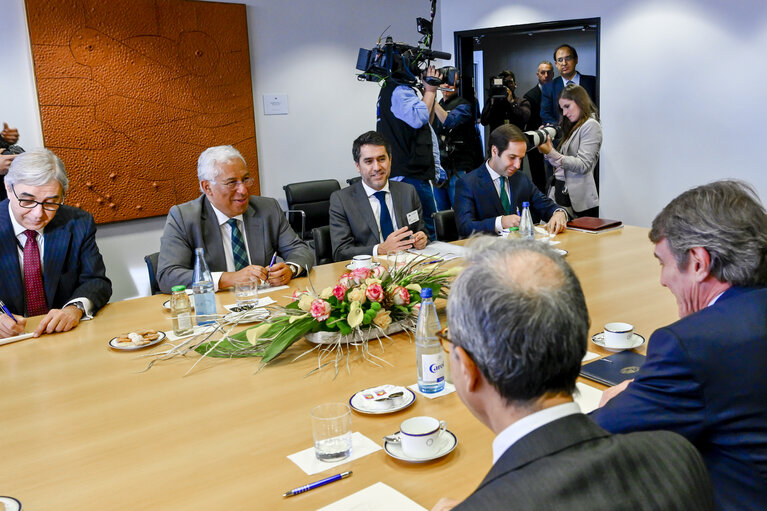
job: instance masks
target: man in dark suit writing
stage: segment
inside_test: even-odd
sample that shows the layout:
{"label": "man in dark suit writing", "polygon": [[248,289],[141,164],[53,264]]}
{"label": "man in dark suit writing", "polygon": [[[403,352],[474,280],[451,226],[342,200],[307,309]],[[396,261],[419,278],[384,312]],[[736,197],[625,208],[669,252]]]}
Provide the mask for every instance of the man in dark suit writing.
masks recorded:
{"label": "man in dark suit writing", "polygon": [[570,266],[547,245],[528,240],[515,242],[484,237],[471,247],[465,268],[451,287],[447,309],[449,331],[441,334],[443,346],[449,353],[453,380],[459,397],[478,419],[497,435],[492,446],[493,466],[473,494],[461,503],[443,498],[434,510],[458,509],[571,510],[712,510],[711,486],[700,455],[688,441],[673,432],[657,432],[611,435],[582,413],[572,397],[586,347],[589,323],[584,294]]}
{"label": "man in dark suit writing", "polygon": [[111,282],[106,276],[105,267],[95,240],[95,224],[91,215],[82,210],[62,204],[69,184],[64,165],[54,153],[44,149],[38,149],[18,155],[13,161],[5,178],[5,188],[9,198],[0,202],[0,273],[2,280],[0,287],[0,298],[14,315],[13,319],[0,312],[0,338],[22,333],[26,324],[24,317],[44,315],[33,335],[67,331],[77,326],[82,319],[88,319],[107,303],[112,293]]}
{"label": "man in dark suit writing", "polygon": [[360,254],[385,255],[390,251],[406,250],[412,248],[423,249],[428,241],[425,229],[421,204],[415,188],[411,184],[389,180],[391,157],[389,142],[380,134],[372,130],[359,136],[353,143],[352,154],[361,180],[351,186],[333,193],[330,200],[330,230],[334,261],[346,260]]}
{"label": "man in dark suit writing", "polygon": [[527,149],[525,137],[521,130],[514,125],[506,124],[494,130],[489,137],[489,159],[480,167],[462,178],[457,182],[454,209],[459,233],[463,236],[469,236],[472,232],[499,233],[504,229],[518,226],[523,202],[529,202],[532,217],[535,222],[542,219],[548,222],[547,227],[548,232],[557,233],[562,231],[566,228],[567,214],[557,204],[538,190],[527,176],[519,172]]}
{"label": "man in dark suit writing", "polygon": [[689,190],[671,201],[653,221],[649,239],[655,244],[655,255],[661,266],[661,284],[669,288],[678,303],[680,320],[653,333],[648,344],[646,361],[633,380],[607,390],[603,396],[604,406],[592,413],[594,420],[608,431],[619,432],[659,429],[674,431],[685,436],[700,450],[712,479],[717,509],[767,510],[767,347],[767,213],[751,187],[739,181],[720,181]]}
{"label": "man in dark suit writing", "polygon": [[[203,194],[198,198],[170,209],[162,237],[157,272],[158,285],[163,292],[170,293],[172,287],[181,284],[188,286],[192,284],[195,248],[202,247],[217,290],[231,287],[238,283],[254,278],[276,285],[284,285],[313,265],[313,253],[291,228],[276,200],[265,197],[251,196],[249,190],[254,181],[241,154],[233,146],[217,146],[205,150],[198,159],[198,177]],[[275,265],[270,264],[275,253],[280,258]]]}

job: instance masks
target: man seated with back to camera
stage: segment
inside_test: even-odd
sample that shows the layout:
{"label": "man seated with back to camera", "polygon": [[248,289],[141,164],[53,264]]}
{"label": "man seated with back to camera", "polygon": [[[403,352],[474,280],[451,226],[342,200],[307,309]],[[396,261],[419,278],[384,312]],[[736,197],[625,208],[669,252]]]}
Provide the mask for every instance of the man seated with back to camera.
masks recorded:
{"label": "man seated with back to camera", "polygon": [[[300,239],[290,226],[276,200],[267,197],[251,196],[248,188],[254,183],[243,157],[233,146],[218,146],[205,149],[198,159],[197,173],[202,195],[194,200],[172,207],[169,212],[162,237],[158,261],[157,280],[162,292],[170,293],[172,287],[181,284],[188,286],[192,284],[196,247],[204,248],[205,257],[213,278],[215,291],[230,287],[254,277],[275,286],[283,285],[313,266],[314,255],[308,245]],[[281,258],[274,266],[270,264],[275,254]]]}
{"label": "man seated with back to camera", "polygon": [[529,202],[532,219],[536,223],[541,219],[548,222],[545,228],[551,233],[560,233],[566,228],[567,216],[564,210],[548,197],[540,192],[526,175],[519,171],[527,149],[526,137],[519,128],[508,123],[493,131],[489,138],[488,160],[484,164],[461,179],[457,183],[454,209],[458,229],[460,236],[468,236],[475,232],[500,234],[504,229],[518,226],[523,202]]}
{"label": "man seated with back to camera", "polygon": [[557,511],[562,510],[700,511],[713,509],[711,486],[700,453],[680,435],[664,431],[611,435],[582,413],[572,398],[587,346],[589,315],[581,286],[569,265],[550,246],[529,240],[503,240],[484,237],[470,245],[465,267],[451,287],[447,308],[448,328],[439,335],[448,354],[456,393],[475,417],[496,434],[492,445],[493,465],[476,490],[462,502],[443,498],[433,510],[491,510],[500,509]]}
{"label": "man seated with back to camera", "polygon": [[357,255],[385,256],[388,252],[406,250],[412,248],[423,249],[429,241],[424,231],[423,212],[415,188],[406,183],[389,180],[391,156],[389,143],[382,135],[374,131],[367,131],[354,140],[352,152],[356,167],[361,177],[359,182],[333,193],[330,199],[330,231],[334,261],[348,260]]}

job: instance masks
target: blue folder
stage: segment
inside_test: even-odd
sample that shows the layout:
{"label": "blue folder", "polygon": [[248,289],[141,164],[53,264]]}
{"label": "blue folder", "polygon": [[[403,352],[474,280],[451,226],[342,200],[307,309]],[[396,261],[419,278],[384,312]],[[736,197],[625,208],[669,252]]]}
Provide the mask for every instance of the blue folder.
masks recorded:
{"label": "blue folder", "polygon": [[614,386],[626,380],[633,379],[645,360],[645,356],[630,350],[626,350],[607,357],[596,360],[587,364],[583,365],[580,374],[584,377],[609,386]]}

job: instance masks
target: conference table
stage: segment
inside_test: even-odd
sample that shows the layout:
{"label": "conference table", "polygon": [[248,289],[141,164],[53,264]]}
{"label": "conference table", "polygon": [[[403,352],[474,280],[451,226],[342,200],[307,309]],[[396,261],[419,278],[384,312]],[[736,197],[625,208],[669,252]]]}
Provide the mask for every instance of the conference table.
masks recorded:
{"label": "conference table", "polygon": [[[356,391],[384,384],[410,385],[416,382],[415,346],[406,334],[393,335],[391,340],[370,343],[370,352],[388,362],[377,366],[352,354],[348,369],[344,365],[337,375],[332,367],[307,375],[318,363],[314,354],[293,360],[312,346],[299,340],[280,357],[259,371],[260,359],[204,359],[185,377],[199,357],[195,354],[160,362],[144,373],[148,360],[137,356],[164,348],[165,343],[135,353],[112,350],[107,342],[116,335],[142,328],[170,329],[170,315],[162,306],[168,295],[158,295],[108,304],[93,320],[84,322],[72,331],[0,346],[0,494],[15,497],[28,510],[243,509],[275,509],[300,510],[320,508],[381,481],[428,509],[442,496],[466,498],[476,487],[491,466],[493,433],[472,416],[455,393],[431,400],[419,395],[413,405],[393,414],[365,415],[353,412],[352,428],[381,445],[383,436],[396,432],[404,419],[425,414],[444,420],[459,442],[455,450],[438,460],[417,464],[396,460],[381,450],[317,475],[307,475],[286,456],[313,446],[309,411],[317,404],[336,401],[347,402]],[[647,339],[654,329],[677,320],[677,308],[671,293],[659,285],[659,272],[645,228],[629,227],[596,235],[569,231],[555,237],[581,281],[590,313],[590,336],[611,320],[629,322]],[[343,262],[313,268],[309,276],[316,290],[331,284],[345,271]],[[294,497],[282,498],[283,492],[345,470],[353,470],[353,476]],[[292,280],[290,288],[266,294],[286,305],[293,290],[309,286],[307,277]],[[234,302],[233,292],[217,293],[218,307]],[[588,350],[602,356],[611,354],[589,341]]]}

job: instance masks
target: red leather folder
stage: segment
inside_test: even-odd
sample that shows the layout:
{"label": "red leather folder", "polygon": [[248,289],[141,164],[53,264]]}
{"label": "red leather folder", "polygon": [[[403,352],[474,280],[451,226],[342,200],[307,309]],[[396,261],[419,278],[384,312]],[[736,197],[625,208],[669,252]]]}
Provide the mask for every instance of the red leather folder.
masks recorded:
{"label": "red leather folder", "polygon": [[572,220],[567,223],[567,227],[575,230],[579,230],[587,232],[602,232],[606,230],[613,230],[622,227],[622,222],[623,221],[592,217],[582,217]]}

